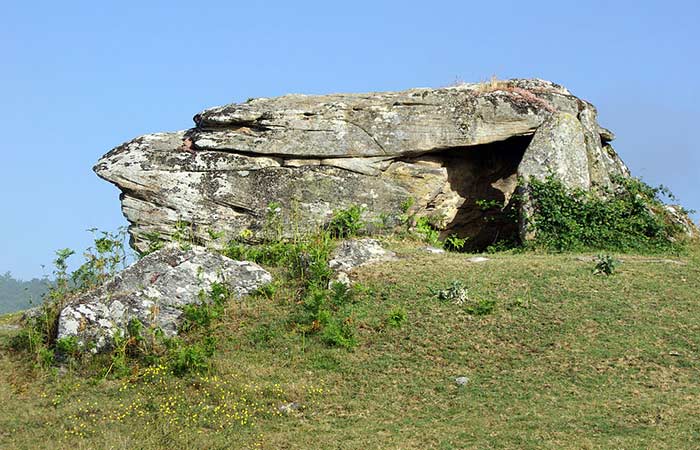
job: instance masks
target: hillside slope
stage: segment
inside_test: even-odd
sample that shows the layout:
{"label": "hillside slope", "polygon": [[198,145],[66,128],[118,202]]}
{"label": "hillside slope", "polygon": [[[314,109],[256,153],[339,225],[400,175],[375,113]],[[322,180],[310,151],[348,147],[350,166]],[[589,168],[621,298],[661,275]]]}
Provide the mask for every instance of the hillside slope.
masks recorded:
{"label": "hillside slope", "polygon": [[[593,261],[574,254],[494,254],[486,262],[472,263],[465,254],[430,255],[416,246],[392,242],[400,260],[360,269],[355,275],[360,284],[352,320],[357,324],[359,345],[351,350],[333,348],[288,326],[288,317],[299,309],[282,287],[270,298],[260,296],[227,305],[224,319],[216,331],[219,349],[212,375],[176,378],[155,367],[121,380],[85,378],[74,372],[52,375],[34,367],[8,349],[17,315],[0,318],[0,403],[0,448],[554,448],[698,448],[700,439],[700,247],[696,244],[686,256],[617,256],[624,261],[613,276],[592,275]],[[449,287],[455,281],[462,281],[471,300],[496,301],[492,314],[469,315],[463,305],[437,299],[433,291]],[[465,386],[458,386],[455,377],[468,377]]]}

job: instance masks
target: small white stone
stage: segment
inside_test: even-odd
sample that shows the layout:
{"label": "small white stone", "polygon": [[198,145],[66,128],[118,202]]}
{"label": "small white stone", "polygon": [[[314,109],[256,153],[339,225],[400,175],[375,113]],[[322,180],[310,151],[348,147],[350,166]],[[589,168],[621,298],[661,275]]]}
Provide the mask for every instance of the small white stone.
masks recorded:
{"label": "small white stone", "polygon": [[481,257],[482,256],[478,256],[474,257],[471,257],[467,259],[467,261],[473,263],[477,263],[489,261],[489,258]]}

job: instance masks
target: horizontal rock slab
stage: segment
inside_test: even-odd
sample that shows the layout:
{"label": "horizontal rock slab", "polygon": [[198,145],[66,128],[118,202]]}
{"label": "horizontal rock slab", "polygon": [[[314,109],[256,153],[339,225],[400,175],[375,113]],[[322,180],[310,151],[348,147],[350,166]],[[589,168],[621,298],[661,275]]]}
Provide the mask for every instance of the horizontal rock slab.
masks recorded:
{"label": "horizontal rock slab", "polygon": [[609,144],[614,135],[598,125],[596,108],[555,83],[536,79],[499,81],[434,89],[426,88],[368,94],[296,95],[260,99],[208,109],[196,115],[194,129],[143,136],[114,149],[101,158],[93,170],[121,190],[122,210],[130,225],[133,246],[140,251],[148,248],[149,238],[172,240],[177,226],[186,225],[195,242],[218,244],[244,233],[260,239],[266,225],[268,204],[281,205],[280,229],[285,236],[323,226],[337,210],[356,205],[364,206],[366,221],[395,223],[404,212],[402,204],[412,203],[410,214],[432,216],[444,236],[451,234],[468,239],[466,249],[479,249],[520,232],[511,219],[480,207],[487,203],[507,207],[514,197],[518,179],[559,174],[567,186],[588,189],[609,185],[614,175],[628,175],[628,170]]}
{"label": "horizontal rock slab", "polygon": [[244,261],[237,261],[199,247],[184,250],[171,246],[147,255],[99,287],[82,295],[63,308],[59,317],[57,339],[75,337],[80,346],[98,352],[108,348],[117,334],[127,336],[127,327],[130,321],[138,319],[145,328],[159,328],[168,337],[174,336],[181,321],[184,307],[206,301],[213,283],[220,283],[226,286],[231,293],[241,297],[272,281],[271,275],[256,264]]}

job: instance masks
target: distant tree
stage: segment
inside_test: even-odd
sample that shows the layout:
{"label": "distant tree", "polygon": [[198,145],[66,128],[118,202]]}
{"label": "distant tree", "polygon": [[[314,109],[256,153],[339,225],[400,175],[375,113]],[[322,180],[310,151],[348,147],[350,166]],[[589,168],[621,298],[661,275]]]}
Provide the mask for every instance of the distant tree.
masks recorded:
{"label": "distant tree", "polygon": [[4,274],[0,275],[0,314],[13,312],[29,308],[40,304],[51,283],[48,279],[34,279],[26,281],[15,279],[9,271]]}

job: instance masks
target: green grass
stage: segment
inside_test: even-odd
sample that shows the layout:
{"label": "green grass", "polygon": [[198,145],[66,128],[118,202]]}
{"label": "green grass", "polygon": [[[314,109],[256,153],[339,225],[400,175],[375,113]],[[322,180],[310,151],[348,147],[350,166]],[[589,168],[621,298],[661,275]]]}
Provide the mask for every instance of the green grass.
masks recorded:
{"label": "green grass", "polygon": [[[55,374],[36,368],[7,348],[14,329],[0,325],[0,448],[366,448],[592,448],[700,448],[700,247],[696,244],[685,257],[665,256],[684,263],[653,262],[661,258],[614,254],[624,261],[611,276],[593,275],[594,261],[579,261],[576,254],[495,254],[485,263],[469,263],[465,254],[430,255],[404,243],[394,243],[401,260],[358,270],[357,279],[369,289],[359,297],[352,317],[359,345],[351,350],[328,347],[317,337],[302,334],[291,328],[289,317],[299,310],[287,286],[277,289],[271,299],[261,296],[226,305],[224,319],[215,330],[219,346],[212,375],[177,378],[153,370],[120,380],[83,378],[77,373]],[[483,316],[468,315],[466,306],[437,300],[430,290],[447,288],[454,279],[462,281],[472,300],[495,300],[495,311]],[[407,317],[400,327],[387,325],[387,316],[399,307]],[[282,414],[278,406],[295,401],[302,407]],[[462,388],[453,383],[459,375],[471,380]],[[2,325],[15,323],[17,315],[0,319]]]}

